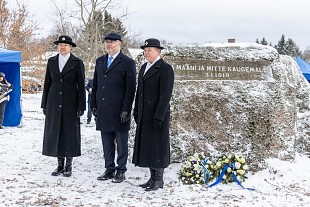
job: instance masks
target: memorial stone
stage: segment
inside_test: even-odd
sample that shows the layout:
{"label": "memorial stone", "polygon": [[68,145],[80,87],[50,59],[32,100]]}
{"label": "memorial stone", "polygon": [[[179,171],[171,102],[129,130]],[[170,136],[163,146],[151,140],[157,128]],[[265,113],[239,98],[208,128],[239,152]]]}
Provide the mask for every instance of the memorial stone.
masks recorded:
{"label": "memorial stone", "polygon": [[279,55],[273,47],[256,44],[245,44],[231,43],[227,44],[210,44],[200,47],[168,47],[162,57],[173,66],[175,74],[175,83],[171,105],[171,156],[173,162],[180,162],[195,152],[203,152],[211,158],[230,153],[242,154],[251,165],[253,170],[258,170],[264,167],[264,162],[267,158],[274,157],[285,159],[292,159],[296,152],[309,153],[309,132],[306,121],[310,119],[308,115],[302,116],[297,115],[309,111],[309,84],[303,76],[294,59],[288,56]]}

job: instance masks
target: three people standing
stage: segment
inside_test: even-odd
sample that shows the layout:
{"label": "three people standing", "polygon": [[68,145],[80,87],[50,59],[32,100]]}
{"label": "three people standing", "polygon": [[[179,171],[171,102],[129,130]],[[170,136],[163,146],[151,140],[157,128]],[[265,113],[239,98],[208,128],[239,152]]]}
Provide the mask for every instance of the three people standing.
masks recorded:
{"label": "three people standing", "polygon": [[83,61],[72,54],[71,51],[72,47],[76,47],[76,45],[69,36],[64,35],[54,42],[57,46],[59,54],[53,57],[49,58],[47,65],[44,83],[44,88],[42,98],[41,107],[45,116],[45,121],[43,145],[43,150],[42,154],[48,156],[57,157],[58,165],[56,169],[52,173],[53,176],[57,176],[61,174],[66,177],[72,176],[72,158],[81,155],[81,141],[80,118],[83,114],[86,108],[85,87],[85,73]]}
{"label": "three people standing", "polygon": [[[92,114],[97,117],[96,122],[96,130],[100,131],[102,140],[105,164],[106,171],[96,179],[101,180],[105,180],[112,179],[112,182],[119,183],[125,181],[125,172],[127,171],[128,147],[128,132],[130,128],[130,116],[135,93],[136,81],[136,68],[134,60],[125,55],[121,51],[122,40],[120,35],[115,33],[109,33],[104,39],[104,43],[107,54],[100,57],[96,60],[91,101]],[[117,156],[117,160],[115,165],[115,143],[116,141]]]}
{"label": "three people standing", "polygon": [[[110,33],[104,39],[104,43],[107,54],[97,58],[92,86],[90,106],[92,113],[96,118],[96,130],[101,131],[101,135],[106,171],[96,179],[101,180],[112,179],[112,182],[119,183],[124,181],[128,156],[128,132],[130,128],[130,124],[132,105],[135,97],[135,102],[133,115],[137,125],[135,139],[133,158],[132,163],[140,167],[146,167],[150,169],[150,178],[146,183],[138,185],[148,191],[153,191],[163,187],[163,177],[164,169],[170,165],[170,141],[169,134],[170,112],[170,102],[174,81],[174,73],[172,67],[160,57],[162,48],[158,39],[147,39],[141,49],[143,49],[146,62],[139,70],[137,92],[135,96],[136,86],[136,68],[134,60],[125,55],[121,51],[122,38],[118,33]],[[44,134],[43,155],[58,157],[58,166],[52,175],[58,175],[71,176],[72,170],[72,157],[81,156],[81,145],[80,122],[79,117],[83,115],[85,109],[84,68],[83,62],[71,54],[71,48],[76,46],[68,36],[61,36],[54,43],[58,45],[59,54],[48,60],[41,106],[46,117]],[[115,148],[117,152],[117,158],[115,162]],[[63,164],[66,156],[66,165]]]}
{"label": "three people standing", "polygon": [[150,178],[145,184],[138,185],[148,191],[153,191],[163,187],[164,182],[163,179],[164,168],[168,167],[170,163],[170,142],[169,133],[170,111],[170,105],[169,103],[172,95],[174,80],[174,73],[172,67],[160,57],[161,51],[163,48],[160,44],[159,40],[152,38],[146,40],[143,46],[140,48],[144,50],[144,56],[147,62],[140,69],[138,77],[138,83],[134,109],[134,118],[137,125],[135,139],[133,158],[133,162],[136,166],[143,167],[148,167],[150,171]]}

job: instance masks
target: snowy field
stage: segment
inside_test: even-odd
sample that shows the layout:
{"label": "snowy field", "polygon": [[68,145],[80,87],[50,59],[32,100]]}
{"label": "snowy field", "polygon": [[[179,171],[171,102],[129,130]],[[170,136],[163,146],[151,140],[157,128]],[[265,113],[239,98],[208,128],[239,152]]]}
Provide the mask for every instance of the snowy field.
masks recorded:
{"label": "snowy field", "polygon": [[165,170],[164,179],[165,183],[164,188],[153,192],[146,192],[137,186],[148,179],[148,169],[136,167],[129,162],[125,182],[116,184],[109,181],[97,181],[97,176],[104,172],[104,166],[100,133],[95,130],[95,124],[93,120],[90,125],[86,125],[86,116],[82,116],[82,156],[73,159],[73,177],[54,177],[49,174],[56,168],[56,158],[41,155],[44,123],[44,117],[40,108],[41,94],[24,94],[22,98],[23,114],[22,127],[7,127],[1,130],[0,159],[0,206],[45,206],[60,207],[64,206],[87,207],[103,206],[120,207],[139,207],[150,206],[163,207],[184,207],[193,206],[197,207],[210,206],[230,206],[237,207],[260,206],[265,207],[270,206],[289,207],[310,206],[310,159],[297,153],[294,162],[272,159],[268,160],[268,168],[255,174],[250,172],[247,180],[242,184],[246,187],[252,188],[256,191],[249,191],[241,188],[235,183],[225,185],[221,184],[208,189],[200,185],[194,185],[186,186],[179,182],[177,173],[181,167],[181,163],[173,164]]}

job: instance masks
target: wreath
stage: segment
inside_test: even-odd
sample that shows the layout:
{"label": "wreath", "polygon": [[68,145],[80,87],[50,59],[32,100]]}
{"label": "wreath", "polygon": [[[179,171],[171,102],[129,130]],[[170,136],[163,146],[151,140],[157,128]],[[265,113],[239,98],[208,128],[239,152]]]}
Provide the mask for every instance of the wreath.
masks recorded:
{"label": "wreath", "polygon": [[246,162],[245,158],[239,155],[231,154],[221,156],[213,162],[204,155],[204,153],[195,153],[191,156],[188,156],[185,161],[182,165],[179,174],[179,178],[183,184],[187,185],[192,184],[207,184],[215,180],[217,180],[216,182],[226,183],[230,183],[236,181],[236,179],[241,183],[247,178],[246,175],[248,171],[248,166]]}

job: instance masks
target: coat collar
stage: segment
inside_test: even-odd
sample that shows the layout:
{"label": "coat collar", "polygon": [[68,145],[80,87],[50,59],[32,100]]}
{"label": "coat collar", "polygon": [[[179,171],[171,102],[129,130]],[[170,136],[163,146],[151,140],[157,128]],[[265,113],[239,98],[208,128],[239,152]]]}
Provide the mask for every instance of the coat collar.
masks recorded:
{"label": "coat collar", "polygon": [[58,60],[59,54],[57,54],[57,55],[50,58],[51,62],[52,60],[52,65],[51,70],[53,70],[56,74],[61,75],[62,75],[73,69],[79,61],[79,58],[78,58],[72,54],[70,54],[70,56],[62,71],[63,72],[60,72],[59,67],[59,58]]}
{"label": "coat collar", "polygon": [[73,55],[71,54],[61,73],[62,74],[64,74],[68,72],[73,69],[74,69],[75,66],[79,63],[79,59]]}
{"label": "coat collar", "polygon": [[[143,81],[154,75],[156,73],[157,73],[161,66],[163,62],[163,59],[162,58],[160,59],[153,64],[145,74],[143,77]],[[144,64],[143,67],[142,75],[143,75],[146,67],[146,64]]]}
{"label": "coat collar", "polygon": [[105,55],[105,58],[103,62],[103,66],[105,73],[107,73],[113,69],[119,62],[121,62],[122,59],[124,54],[120,51],[120,52],[113,61],[109,68],[107,70],[107,66],[108,54]]}

